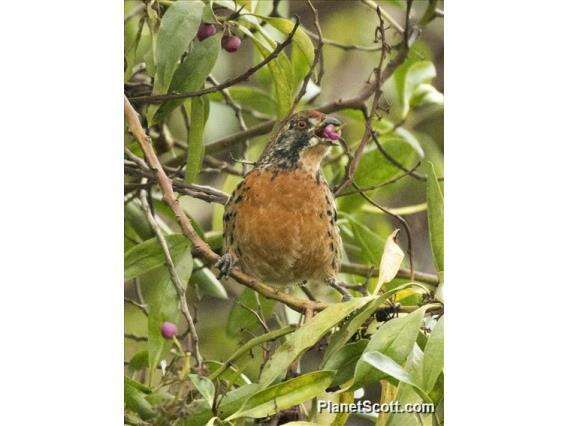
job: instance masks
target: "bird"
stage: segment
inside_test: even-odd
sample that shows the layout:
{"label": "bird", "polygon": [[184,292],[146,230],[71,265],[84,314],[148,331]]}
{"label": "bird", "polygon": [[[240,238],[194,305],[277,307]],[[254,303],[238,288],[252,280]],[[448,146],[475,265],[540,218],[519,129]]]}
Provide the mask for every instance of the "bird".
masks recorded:
{"label": "bird", "polygon": [[[341,293],[346,300],[351,297],[337,278],[341,264],[342,242],[337,222],[337,211],[334,196],[321,170],[321,161],[333,145],[338,145],[342,125],[338,119],[315,110],[308,110],[295,113],[281,125],[269,142],[259,160],[238,185],[226,203],[223,218],[224,253],[217,265],[221,276],[227,276],[236,265],[244,272],[274,287],[283,287],[299,283],[304,290],[307,282],[313,282],[327,284]],[[313,298],[307,290],[306,295]]]}

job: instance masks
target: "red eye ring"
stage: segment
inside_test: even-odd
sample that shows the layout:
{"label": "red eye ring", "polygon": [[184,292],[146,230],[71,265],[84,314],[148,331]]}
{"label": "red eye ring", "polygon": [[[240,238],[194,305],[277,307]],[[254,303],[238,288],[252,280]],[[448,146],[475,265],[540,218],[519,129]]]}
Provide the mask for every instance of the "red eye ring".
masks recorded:
{"label": "red eye ring", "polygon": [[307,123],[304,121],[299,121],[298,123],[298,127],[302,129],[305,129],[307,127]]}

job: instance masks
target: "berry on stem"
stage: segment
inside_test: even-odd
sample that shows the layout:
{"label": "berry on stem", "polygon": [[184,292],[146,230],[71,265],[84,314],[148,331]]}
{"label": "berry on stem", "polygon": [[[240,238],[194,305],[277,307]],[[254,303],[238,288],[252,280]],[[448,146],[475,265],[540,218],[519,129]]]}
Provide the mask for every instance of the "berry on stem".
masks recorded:
{"label": "berry on stem", "polygon": [[221,44],[222,44],[223,49],[230,53],[236,52],[239,48],[241,44],[241,39],[236,36],[232,36],[227,35],[223,36]]}
{"label": "berry on stem", "polygon": [[197,35],[198,40],[201,41],[215,34],[216,34],[217,30],[215,26],[213,24],[207,23],[201,23],[198,30]]}
{"label": "berry on stem", "polygon": [[167,322],[163,322],[160,328],[161,333],[164,338],[169,340],[173,338],[177,333],[177,328],[176,324],[169,322],[165,321]]}
{"label": "berry on stem", "polygon": [[340,133],[336,130],[334,125],[330,124],[329,124],[324,128],[323,133],[324,137],[331,140],[336,140],[340,138]]}

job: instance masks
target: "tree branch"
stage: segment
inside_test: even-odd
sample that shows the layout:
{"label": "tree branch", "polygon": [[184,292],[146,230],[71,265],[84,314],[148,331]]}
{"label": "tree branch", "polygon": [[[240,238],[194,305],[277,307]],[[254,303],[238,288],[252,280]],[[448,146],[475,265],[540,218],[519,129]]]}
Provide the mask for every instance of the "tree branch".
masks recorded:
{"label": "tree branch", "polygon": [[179,93],[134,97],[129,100],[139,103],[158,103],[169,100],[182,99],[201,96],[207,94],[223,90],[236,84],[247,80],[258,70],[276,58],[279,54],[291,41],[299,26],[299,20],[297,19],[291,31],[283,42],[278,44],[271,54],[268,55],[265,59],[238,76],[217,85],[192,92]]}
{"label": "tree branch", "polygon": [[[223,192],[211,187],[195,184],[190,184],[175,178],[171,179],[172,186],[175,191],[204,201],[216,203],[224,205],[228,199],[228,195]],[[133,164],[125,163],[125,173],[134,176],[144,177],[155,183],[157,180],[153,172],[149,170],[134,166]]]}

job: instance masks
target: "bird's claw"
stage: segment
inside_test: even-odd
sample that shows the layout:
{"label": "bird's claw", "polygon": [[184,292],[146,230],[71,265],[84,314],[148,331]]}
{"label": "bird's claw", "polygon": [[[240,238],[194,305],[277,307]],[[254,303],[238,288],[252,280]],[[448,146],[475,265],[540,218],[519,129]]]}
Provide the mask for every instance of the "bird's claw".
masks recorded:
{"label": "bird's claw", "polygon": [[237,262],[237,258],[229,253],[224,253],[215,265],[215,267],[219,269],[219,273],[217,277],[219,279],[223,278],[228,277],[232,270],[235,266]]}
{"label": "bird's claw", "polygon": [[327,280],[327,284],[333,288],[337,291],[342,295],[342,300],[343,302],[351,300],[353,298],[343,285],[334,278],[332,278]]}

